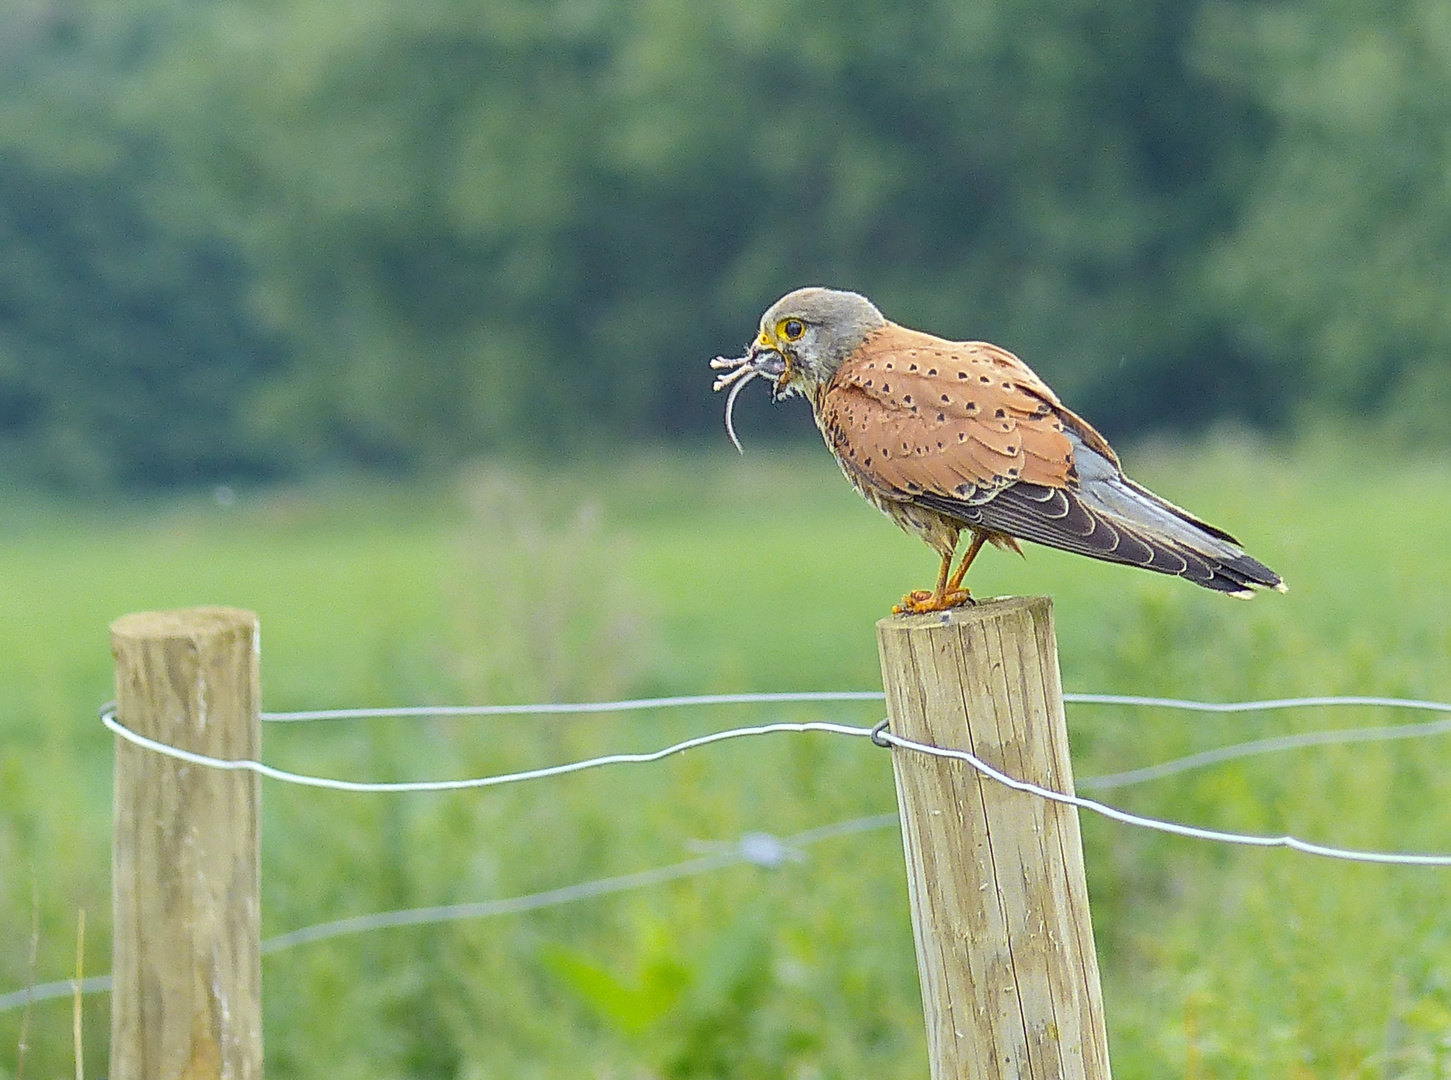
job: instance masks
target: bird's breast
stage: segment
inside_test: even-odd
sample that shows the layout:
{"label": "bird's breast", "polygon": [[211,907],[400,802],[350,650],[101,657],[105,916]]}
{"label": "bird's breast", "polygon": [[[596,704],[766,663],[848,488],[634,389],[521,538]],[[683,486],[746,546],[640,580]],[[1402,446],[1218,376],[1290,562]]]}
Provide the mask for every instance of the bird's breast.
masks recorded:
{"label": "bird's breast", "polygon": [[873,483],[863,471],[855,467],[841,452],[832,432],[823,421],[821,412],[818,408],[815,412],[817,427],[843,474],[858,494],[892,521],[905,532],[920,539],[942,555],[953,551],[962,528],[961,524],[935,510],[917,504],[908,497],[887,490]]}

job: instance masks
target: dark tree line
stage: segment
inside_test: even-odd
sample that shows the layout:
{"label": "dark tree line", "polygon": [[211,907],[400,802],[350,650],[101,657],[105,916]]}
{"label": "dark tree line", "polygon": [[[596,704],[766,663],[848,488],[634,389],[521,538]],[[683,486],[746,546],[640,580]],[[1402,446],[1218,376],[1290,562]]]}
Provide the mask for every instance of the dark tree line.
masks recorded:
{"label": "dark tree line", "polygon": [[1283,428],[1320,413],[1356,410],[1420,436],[1445,438],[1426,402],[1451,391],[1451,318],[1443,301],[1451,227],[1451,22],[1431,3],[1036,0],[702,0],[558,0],[288,0],[35,0],[0,12],[0,462],[9,472],[69,485],[142,484],[295,473],[335,462],[408,469],[508,447],[535,451],[584,440],[694,436],[719,423],[703,359],[744,343],[760,310],[785,289],[811,281],[859,288],[902,322],[1010,346],[1111,433],[1191,428],[1226,417]]}

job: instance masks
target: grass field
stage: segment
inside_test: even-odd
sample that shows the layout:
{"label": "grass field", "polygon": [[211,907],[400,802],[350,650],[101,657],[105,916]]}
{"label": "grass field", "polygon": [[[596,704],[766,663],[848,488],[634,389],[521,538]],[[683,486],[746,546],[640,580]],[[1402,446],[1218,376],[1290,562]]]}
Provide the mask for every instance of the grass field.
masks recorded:
{"label": "grass field", "polygon": [[[27,984],[32,916],[40,923],[37,982],[71,971],[77,910],[87,910],[87,973],[108,969],[110,740],[93,716],[111,691],[106,623],[126,611],[213,602],[250,607],[262,616],[266,708],[599,698],[617,695],[880,687],[872,625],[906,589],[930,584],[935,558],[855,498],[819,449],[730,457],[648,458],[555,471],[483,465],[432,487],[332,486],[104,508],[12,498],[0,542],[0,994]],[[269,1077],[907,1078],[925,1076],[926,1063],[899,841],[889,829],[828,841],[776,871],[745,867],[529,915],[376,933],[299,947],[264,960]],[[1224,437],[1192,447],[1141,447],[1127,462],[1141,481],[1235,532],[1293,588],[1243,604],[1172,580],[1030,548],[1026,560],[987,552],[969,582],[979,594],[1042,592],[1054,595],[1066,688],[1212,698],[1349,693],[1451,698],[1451,465],[1311,442],[1289,449]],[[1451,871],[1369,867],[1171,839],[1084,818],[1085,847],[1117,1077],[1440,1077],[1451,1067]],[[797,830],[894,807],[888,757],[860,741],[784,735],[536,785],[443,796],[351,796],[264,786],[264,934],[381,909],[510,896],[679,860],[699,841]],[[1372,848],[1451,852],[1451,782],[1445,739],[1299,751],[1234,763],[1112,793],[1118,806],[1200,824]],[[282,767],[375,780],[474,775],[612,750],[652,748],[684,735],[766,718],[876,720],[878,708],[797,706],[561,719],[392,721],[268,728],[264,756]],[[1262,735],[1413,720],[1381,710],[1316,710],[1225,718],[1080,706],[1069,715],[1078,774],[1110,772]],[[46,1079],[72,1073],[68,1004],[34,1007],[23,1075]],[[86,1003],[87,1072],[103,1075],[109,1006],[103,995]],[[16,1075],[21,1013],[0,1013],[0,1078]]]}

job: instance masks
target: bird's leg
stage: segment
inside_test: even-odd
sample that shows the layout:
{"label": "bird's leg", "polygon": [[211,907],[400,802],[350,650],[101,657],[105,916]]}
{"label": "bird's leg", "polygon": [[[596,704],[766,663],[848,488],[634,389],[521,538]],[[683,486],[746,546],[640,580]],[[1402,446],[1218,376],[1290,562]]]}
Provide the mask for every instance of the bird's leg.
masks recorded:
{"label": "bird's leg", "polygon": [[[972,602],[968,592],[957,587],[960,582],[960,576],[949,583],[954,552],[950,550],[943,555],[935,588],[931,593],[919,590],[905,595],[901,603],[893,608],[894,614],[909,614],[941,611]],[[969,556],[976,554],[975,549],[970,549]],[[981,543],[975,540],[978,547]]]}
{"label": "bird's leg", "polygon": [[952,592],[960,591],[963,580],[970,566],[986,541],[986,533],[973,532],[971,541],[956,572],[947,584],[947,591]]}

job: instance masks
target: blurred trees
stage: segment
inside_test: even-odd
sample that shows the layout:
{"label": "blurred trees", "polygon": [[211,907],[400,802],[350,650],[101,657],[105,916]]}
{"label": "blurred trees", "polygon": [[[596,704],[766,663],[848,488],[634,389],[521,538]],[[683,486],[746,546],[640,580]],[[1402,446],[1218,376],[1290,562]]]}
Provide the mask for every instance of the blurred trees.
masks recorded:
{"label": "blurred trees", "polygon": [[214,230],[177,228],[166,191],[178,188],[178,177],[157,148],[118,122],[113,102],[123,82],[155,57],[159,5],[117,0],[116,8],[85,12],[73,5],[17,2],[0,8],[0,465],[9,475],[74,487],[176,483],[215,477],[273,475],[284,460],[251,434],[241,403],[286,355],[284,343],[255,318],[246,301],[248,270],[244,254],[232,239]]}
{"label": "blurred trees", "polygon": [[123,170],[109,169],[95,177],[39,172],[0,156],[0,202],[25,208],[0,220],[0,366],[0,455],[14,473],[53,483],[86,485],[175,483],[222,475],[268,475],[279,463],[250,436],[236,403],[281,355],[240,309],[239,261],[214,243],[188,241],[159,229],[128,196]]}
{"label": "blurred trees", "polygon": [[1224,309],[1236,313],[1238,338],[1250,349],[1307,371],[1306,405],[1356,414],[1381,411],[1410,433],[1448,443],[1444,408],[1451,399],[1451,42],[1451,7],[1433,0],[1358,3],[1353,0],[1289,0],[1271,5],[1211,5],[1206,11],[1202,66],[1222,83],[1239,85],[1266,109],[1274,133],[1232,231],[1206,262],[1207,283]]}
{"label": "blurred trees", "polygon": [[1230,416],[1281,424],[1294,407],[1393,410],[1451,387],[1451,326],[1437,301],[1451,212],[1445,156],[1451,24],[1433,2],[1134,0],[835,0],[556,0],[248,0],[14,0],[0,26],[0,370],[0,437],[30,470],[72,482],[141,481],[303,469],[332,461],[401,468],[511,447],[552,448],[562,436],[647,438],[701,432],[719,422],[703,360],[747,341],[760,310],[788,287],[815,281],[860,289],[900,321],[1011,346],[1111,434]]}

